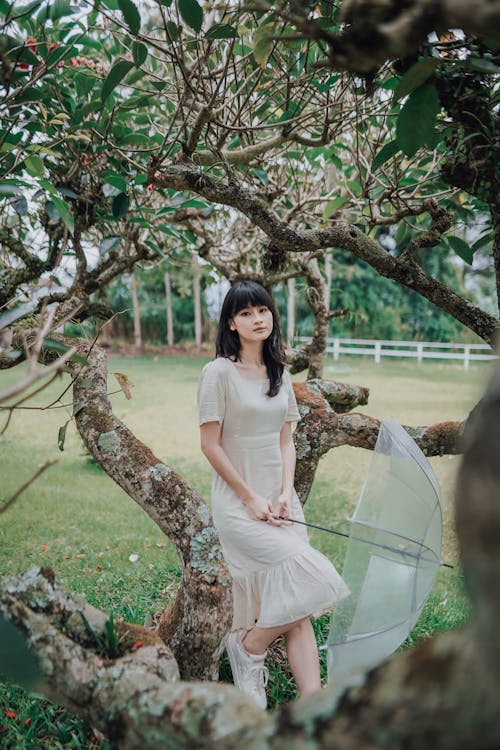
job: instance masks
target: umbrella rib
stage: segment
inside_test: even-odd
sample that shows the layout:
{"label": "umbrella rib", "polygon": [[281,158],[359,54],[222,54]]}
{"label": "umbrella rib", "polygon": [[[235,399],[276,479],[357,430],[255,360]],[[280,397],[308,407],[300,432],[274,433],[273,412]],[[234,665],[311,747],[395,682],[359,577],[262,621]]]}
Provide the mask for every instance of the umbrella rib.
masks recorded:
{"label": "umbrella rib", "polygon": [[[345,538],[364,543],[389,551],[394,552],[403,556],[408,556],[418,560],[430,562],[437,562],[441,566],[453,569],[453,565],[446,563],[435,558],[435,560],[430,560],[421,556],[420,554],[416,554],[399,549],[391,546],[354,536],[340,531],[315,524],[283,516],[278,516],[278,519],[288,521],[333,534],[341,536]],[[367,526],[376,530],[383,530],[365,523],[356,520],[355,523]],[[398,534],[393,534],[405,540],[414,542],[415,541]],[[434,554],[430,548],[425,545],[421,544],[427,550]]]}

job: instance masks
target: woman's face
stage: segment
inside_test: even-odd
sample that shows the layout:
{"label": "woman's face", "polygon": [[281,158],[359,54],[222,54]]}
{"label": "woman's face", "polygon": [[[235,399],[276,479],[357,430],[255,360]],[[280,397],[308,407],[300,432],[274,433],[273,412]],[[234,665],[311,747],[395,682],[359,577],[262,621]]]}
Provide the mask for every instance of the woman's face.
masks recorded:
{"label": "woman's face", "polygon": [[272,333],[274,321],[272,311],[265,305],[248,306],[239,310],[229,322],[230,330],[237,331],[241,342],[253,343],[266,340]]}

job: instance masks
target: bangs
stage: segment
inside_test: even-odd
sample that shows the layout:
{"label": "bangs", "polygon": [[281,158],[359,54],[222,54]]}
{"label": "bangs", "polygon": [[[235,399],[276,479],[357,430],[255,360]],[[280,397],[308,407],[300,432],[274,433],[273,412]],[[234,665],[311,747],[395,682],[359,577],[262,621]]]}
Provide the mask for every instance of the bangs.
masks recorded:
{"label": "bangs", "polygon": [[274,308],[273,300],[267,291],[259,284],[252,282],[237,282],[232,289],[231,309],[229,315],[232,317],[241,310],[247,307],[262,306],[266,306],[272,311]]}

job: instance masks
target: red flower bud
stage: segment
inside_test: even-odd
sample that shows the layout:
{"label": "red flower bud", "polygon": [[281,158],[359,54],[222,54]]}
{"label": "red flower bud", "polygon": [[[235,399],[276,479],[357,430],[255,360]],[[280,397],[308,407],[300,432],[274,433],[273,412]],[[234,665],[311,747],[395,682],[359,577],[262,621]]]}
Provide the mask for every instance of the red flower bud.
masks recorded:
{"label": "red flower bud", "polygon": [[154,190],[154,185],[155,184],[151,183],[147,186],[147,190],[151,192],[152,191]]}
{"label": "red flower bud", "polygon": [[32,37],[30,37],[26,40],[26,44],[31,51],[35,53],[37,50],[38,43],[36,39]]}

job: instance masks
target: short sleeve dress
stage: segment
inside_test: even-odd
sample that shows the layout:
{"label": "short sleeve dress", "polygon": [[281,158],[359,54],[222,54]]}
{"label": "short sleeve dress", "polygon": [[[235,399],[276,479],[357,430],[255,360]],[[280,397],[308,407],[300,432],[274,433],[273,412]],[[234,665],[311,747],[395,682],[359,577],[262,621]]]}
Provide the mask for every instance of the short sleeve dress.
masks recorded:
{"label": "short sleeve dress", "polygon": [[[233,630],[248,629],[254,625],[265,628],[280,626],[328,609],[349,594],[346,584],[328,559],[310,545],[305,527],[297,525],[276,527],[251,518],[243,502],[215,471],[212,486],[212,501],[214,522],[218,532],[224,557],[233,580]],[[281,491],[282,475],[282,462],[280,446],[280,431],[286,421],[296,421],[300,419],[289,373],[285,371],[279,393],[272,398],[266,395],[269,385],[268,379],[244,379],[231,359],[220,357],[207,364],[202,370],[198,391],[199,424],[217,420],[222,426],[221,444],[236,470],[254,491],[272,502],[276,501]],[[294,490],[292,507],[293,517],[304,521],[302,506]]]}

